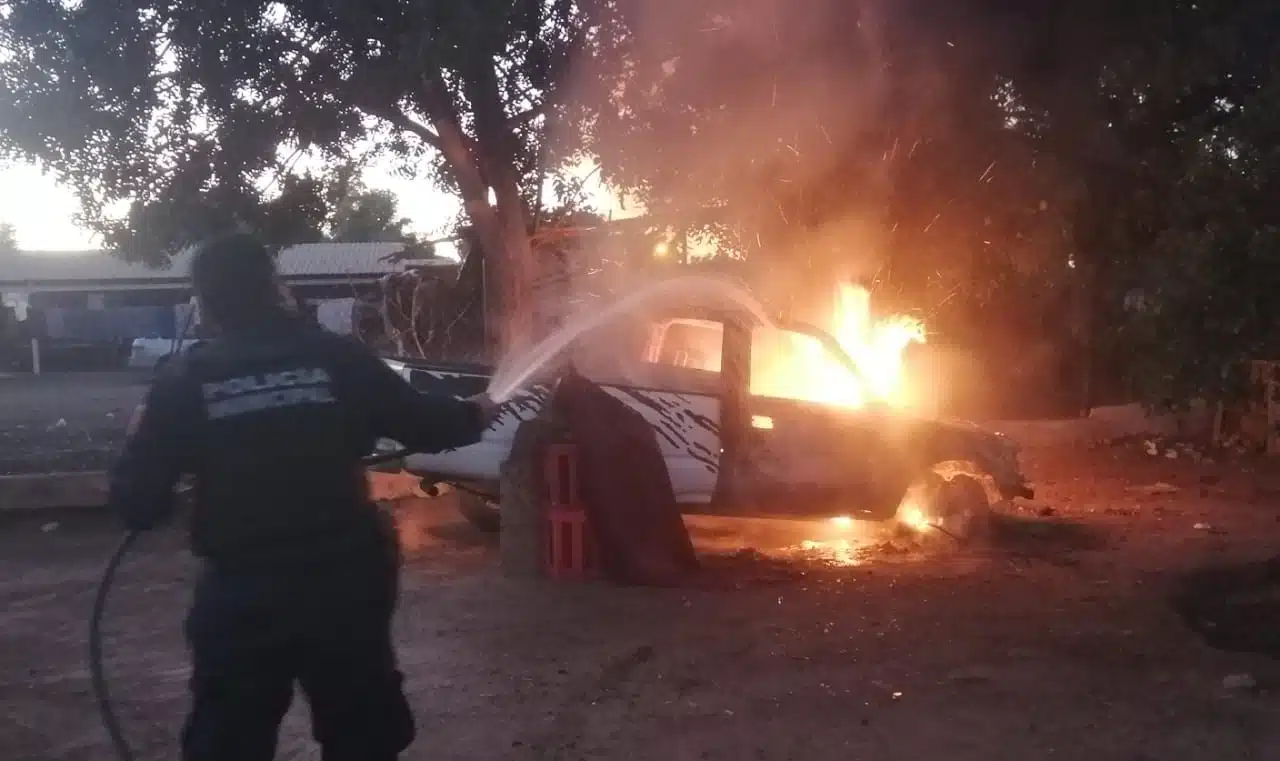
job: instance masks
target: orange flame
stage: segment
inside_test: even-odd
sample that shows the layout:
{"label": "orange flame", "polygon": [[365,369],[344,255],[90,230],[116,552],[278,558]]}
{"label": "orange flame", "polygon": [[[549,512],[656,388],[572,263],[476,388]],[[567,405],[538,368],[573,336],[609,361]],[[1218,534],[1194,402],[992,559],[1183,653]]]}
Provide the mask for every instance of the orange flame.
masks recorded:
{"label": "orange flame", "polygon": [[[920,320],[902,314],[877,321],[872,317],[870,293],[864,288],[845,283],[839,285],[829,331],[857,368],[856,374],[831,354],[817,339],[797,333],[785,333],[789,340],[781,349],[756,358],[753,351],[752,392],[776,397],[830,404],[855,409],[879,402],[898,410],[915,406],[906,372],[904,357],[908,345],[926,342],[926,328]],[[855,565],[861,562],[856,539],[841,536],[820,540],[806,540],[800,547],[805,553],[816,554],[837,565]],[[900,509],[899,517],[903,524],[917,532],[928,528],[928,519],[922,506],[909,499]],[[830,519],[831,528],[841,534],[851,531],[856,523],[846,515]]]}
{"label": "orange flame", "polygon": [[829,332],[857,367],[856,374],[828,351],[818,339],[801,333],[776,331],[773,341],[753,341],[751,392],[759,395],[859,408],[871,403],[881,403],[900,410],[913,405],[904,367],[904,354],[909,344],[926,342],[926,332],[922,321],[906,316],[896,316],[877,321],[872,318],[870,293],[864,288],[842,282],[839,286]]}

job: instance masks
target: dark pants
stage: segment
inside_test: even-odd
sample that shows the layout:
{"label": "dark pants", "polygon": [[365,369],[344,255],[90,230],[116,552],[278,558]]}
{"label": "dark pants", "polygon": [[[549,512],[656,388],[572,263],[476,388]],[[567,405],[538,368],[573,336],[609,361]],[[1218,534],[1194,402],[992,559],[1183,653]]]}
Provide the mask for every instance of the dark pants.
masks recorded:
{"label": "dark pants", "polygon": [[186,629],[193,660],[191,687],[193,704],[181,739],[185,761],[270,761],[275,754],[279,724],[291,704],[295,681],[301,686],[310,706],[314,737],[321,746],[323,761],[391,761],[412,741],[415,731],[392,646],[390,628],[395,605],[397,572],[383,563],[338,564],[307,573],[208,570],[197,586]]}

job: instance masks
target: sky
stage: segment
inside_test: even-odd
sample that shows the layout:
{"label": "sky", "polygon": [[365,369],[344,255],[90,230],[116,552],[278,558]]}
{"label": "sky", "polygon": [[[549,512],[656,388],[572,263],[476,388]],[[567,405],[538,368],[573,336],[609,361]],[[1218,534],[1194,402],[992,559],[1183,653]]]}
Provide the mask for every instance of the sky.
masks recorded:
{"label": "sky", "polygon": [[33,166],[12,166],[0,170],[0,222],[7,222],[16,228],[18,247],[29,250],[86,250],[94,247],[87,232],[74,225],[73,218],[78,209],[78,204],[73,195],[59,186]]}
{"label": "sky", "polygon": [[[98,248],[89,233],[75,225],[74,218],[78,210],[78,204],[73,194],[31,165],[0,166],[0,221],[15,226],[19,248],[29,251],[80,251]],[[412,220],[412,232],[432,237],[440,235],[457,214],[459,204],[454,197],[440,192],[426,181],[406,179],[394,173],[390,167],[374,166],[365,171],[364,182],[370,189],[390,190],[399,198],[401,215]],[[615,194],[596,180],[591,163],[585,163],[571,171],[576,176],[589,178],[583,183],[594,206],[603,213],[613,212],[615,218],[634,215],[637,210],[632,206],[623,212]]]}
{"label": "sky", "polygon": [[[31,165],[13,165],[0,169],[0,222],[7,222],[15,227],[19,248],[31,251],[72,251],[93,249],[97,247],[89,233],[73,223],[79,206],[73,194]],[[385,168],[373,167],[364,177],[369,188],[390,190],[399,197],[401,214],[413,220],[413,231],[434,236],[455,217],[458,205],[453,197],[439,192],[424,181],[403,179]]]}

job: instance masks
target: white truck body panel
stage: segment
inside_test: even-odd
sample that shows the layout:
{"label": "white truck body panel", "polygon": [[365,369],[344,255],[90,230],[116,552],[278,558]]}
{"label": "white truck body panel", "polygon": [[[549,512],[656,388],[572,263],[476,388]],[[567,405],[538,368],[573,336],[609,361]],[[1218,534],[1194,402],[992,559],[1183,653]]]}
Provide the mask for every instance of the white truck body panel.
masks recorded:
{"label": "white truck body panel", "polygon": [[[678,502],[694,504],[710,502],[719,470],[720,449],[720,402],[715,397],[685,393],[627,388],[603,385],[605,391],[645,417],[655,431]],[[510,453],[516,432],[522,422],[533,419],[542,408],[549,394],[547,387],[533,386],[516,394],[503,408],[479,443],[436,454],[412,454],[406,458],[405,467],[412,472],[426,474],[447,474],[455,480],[498,482],[501,465]],[[443,383],[471,377],[487,381],[486,377],[414,367],[413,371]],[[389,360],[390,365],[404,375],[411,371],[405,365]]]}

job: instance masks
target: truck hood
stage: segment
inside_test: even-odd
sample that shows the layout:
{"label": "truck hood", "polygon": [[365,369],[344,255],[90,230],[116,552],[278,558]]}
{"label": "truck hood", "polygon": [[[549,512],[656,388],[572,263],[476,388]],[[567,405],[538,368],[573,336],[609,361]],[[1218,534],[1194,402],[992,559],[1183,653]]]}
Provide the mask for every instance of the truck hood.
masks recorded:
{"label": "truck hood", "polygon": [[1017,443],[1000,433],[986,429],[973,422],[955,419],[922,418],[887,409],[866,409],[848,413],[848,425],[871,425],[883,432],[885,442],[896,442],[918,467],[930,467],[943,463],[963,463],[990,477],[1002,496],[1007,499],[1019,497],[1029,499],[1034,497],[1034,490],[1022,470],[1019,460],[1020,449]]}

